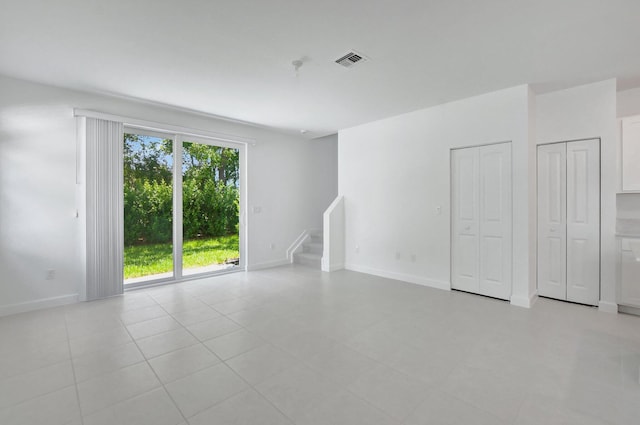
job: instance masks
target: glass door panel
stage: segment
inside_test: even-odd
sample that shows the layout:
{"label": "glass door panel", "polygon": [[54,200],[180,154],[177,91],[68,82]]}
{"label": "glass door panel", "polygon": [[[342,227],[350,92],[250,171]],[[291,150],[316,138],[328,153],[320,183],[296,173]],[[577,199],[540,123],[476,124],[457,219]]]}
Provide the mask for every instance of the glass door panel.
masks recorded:
{"label": "glass door panel", "polygon": [[239,177],[239,149],[216,146],[200,143],[185,141],[182,145],[182,240],[182,274],[186,276],[235,268],[239,265]]}
{"label": "glass door panel", "polygon": [[124,194],[124,284],[131,284],[174,277],[173,256],[173,169],[174,165],[173,154],[173,140],[157,136],[129,133],[125,133],[124,138],[123,162]]}

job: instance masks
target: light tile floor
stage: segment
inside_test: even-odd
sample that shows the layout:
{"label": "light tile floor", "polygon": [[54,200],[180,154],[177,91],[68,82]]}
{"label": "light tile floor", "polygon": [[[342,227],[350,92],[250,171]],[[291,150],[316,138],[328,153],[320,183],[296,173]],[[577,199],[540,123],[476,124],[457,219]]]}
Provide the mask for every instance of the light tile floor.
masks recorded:
{"label": "light tile floor", "polygon": [[458,292],[447,292],[352,272],[326,274],[304,267],[294,266],[234,274],[129,292],[122,297],[0,318],[0,425],[24,424],[73,425],[327,424],[408,425],[431,424],[640,424],[640,317],[600,313],[598,309],[541,299],[530,310],[514,307],[505,302]]}

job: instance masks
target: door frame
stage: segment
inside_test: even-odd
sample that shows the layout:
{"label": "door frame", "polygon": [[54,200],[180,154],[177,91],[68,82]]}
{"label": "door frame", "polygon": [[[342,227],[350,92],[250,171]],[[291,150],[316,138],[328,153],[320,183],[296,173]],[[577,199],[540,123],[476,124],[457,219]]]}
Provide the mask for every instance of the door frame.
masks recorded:
{"label": "door frame", "polygon": [[[537,184],[538,178],[538,147],[541,146],[593,140],[598,140],[599,168],[598,176],[599,182],[599,186],[598,203],[599,207],[598,212],[599,216],[598,225],[599,223],[598,258],[599,263],[598,290],[598,301],[601,300],[602,294],[602,137],[588,137],[586,138],[572,139],[552,142],[540,143],[536,144],[536,199],[536,243],[535,247],[536,253],[536,292],[538,292],[538,273],[539,259],[537,254],[539,241],[538,238],[539,223],[538,216],[538,199],[540,190]],[[591,306],[591,304],[583,304],[572,301],[566,300],[560,300],[563,301],[583,305],[587,305]]]}

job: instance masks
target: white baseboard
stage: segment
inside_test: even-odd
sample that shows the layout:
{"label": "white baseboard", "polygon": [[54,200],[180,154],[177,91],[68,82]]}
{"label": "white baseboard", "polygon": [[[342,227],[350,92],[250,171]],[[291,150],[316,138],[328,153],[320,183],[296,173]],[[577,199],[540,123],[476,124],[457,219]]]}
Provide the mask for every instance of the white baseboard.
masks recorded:
{"label": "white baseboard", "polygon": [[429,279],[419,276],[371,268],[369,267],[351,264],[345,264],[344,269],[386,278],[420,285],[438,289],[450,291],[451,290],[450,283],[446,282]]}
{"label": "white baseboard", "polygon": [[598,306],[600,312],[617,314],[618,312],[618,304],[612,302],[604,301],[600,300]]}
{"label": "white baseboard", "polygon": [[15,314],[37,310],[61,306],[69,304],[77,303],[79,299],[79,294],[69,294],[66,295],[37,300],[14,304],[0,306],[0,317]]}
{"label": "white baseboard", "polygon": [[247,267],[247,271],[253,271],[271,268],[286,265],[290,265],[291,261],[287,259],[280,259],[282,260],[277,260],[273,261],[258,263],[252,265],[248,265]]}
{"label": "white baseboard", "polygon": [[538,298],[538,294],[537,291],[527,296],[519,296],[515,295],[511,296],[510,300],[510,304],[520,307],[526,308],[530,308],[534,305]]}
{"label": "white baseboard", "polygon": [[329,264],[328,267],[324,264],[322,266],[322,271],[327,272],[332,272],[345,269],[345,264],[343,263],[339,263],[337,264]]}

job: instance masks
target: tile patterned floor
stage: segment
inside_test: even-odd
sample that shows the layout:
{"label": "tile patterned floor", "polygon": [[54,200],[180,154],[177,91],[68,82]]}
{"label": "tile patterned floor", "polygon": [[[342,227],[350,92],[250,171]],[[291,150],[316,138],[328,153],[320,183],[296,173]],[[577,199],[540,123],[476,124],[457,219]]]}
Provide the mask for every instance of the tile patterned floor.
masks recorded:
{"label": "tile patterned floor", "polygon": [[600,313],[597,309],[542,299],[530,310],[512,307],[508,303],[463,293],[442,291],[352,272],[322,273],[299,265],[261,271],[234,274],[130,292],[122,297],[0,318],[0,424],[94,425],[315,424],[373,425],[468,424],[614,424],[640,424],[640,317]]}

